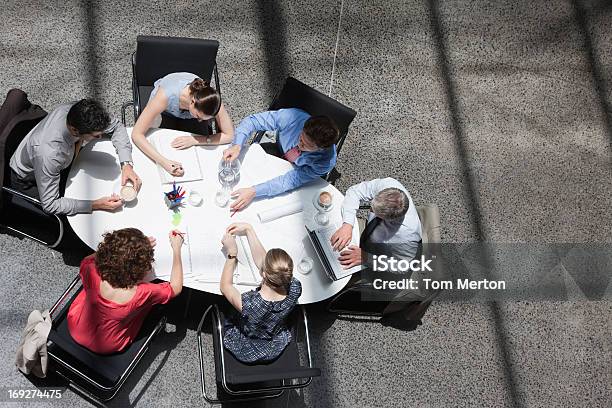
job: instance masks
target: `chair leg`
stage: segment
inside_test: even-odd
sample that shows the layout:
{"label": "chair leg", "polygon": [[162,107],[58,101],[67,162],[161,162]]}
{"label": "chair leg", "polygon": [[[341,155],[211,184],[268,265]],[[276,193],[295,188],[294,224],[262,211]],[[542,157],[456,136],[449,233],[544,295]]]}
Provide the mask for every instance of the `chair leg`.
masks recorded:
{"label": "chair leg", "polygon": [[127,108],[131,106],[134,108],[134,101],[128,101],[124,103],[121,108],[121,113],[122,123],[125,127],[126,125],[126,112]]}

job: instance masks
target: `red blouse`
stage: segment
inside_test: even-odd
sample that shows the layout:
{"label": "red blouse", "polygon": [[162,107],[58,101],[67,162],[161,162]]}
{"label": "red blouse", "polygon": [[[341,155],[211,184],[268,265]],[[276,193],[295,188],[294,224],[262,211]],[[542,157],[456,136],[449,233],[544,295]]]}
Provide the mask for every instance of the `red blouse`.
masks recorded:
{"label": "red blouse", "polygon": [[103,298],[100,293],[101,278],[96,268],[94,256],[90,256],[83,260],[80,267],[80,274],[83,284],[83,288],[71,305],[68,314],[68,328],[71,335],[76,342],[94,352],[102,354],[108,354],[121,351],[133,341],[138,334],[143,322],[153,305],[167,303],[173,296],[173,291],[168,281],[160,284],[150,283],[138,283],[136,292],[129,302],[121,304]]}

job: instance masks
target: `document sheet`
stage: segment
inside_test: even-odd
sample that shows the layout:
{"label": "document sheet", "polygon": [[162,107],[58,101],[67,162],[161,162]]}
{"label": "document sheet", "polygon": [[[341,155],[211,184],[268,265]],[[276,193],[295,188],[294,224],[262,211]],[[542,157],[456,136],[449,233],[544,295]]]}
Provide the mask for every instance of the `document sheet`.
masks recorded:
{"label": "document sheet", "polygon": [[175,137],[170,137],[159,134],[153,134],[151,137],[154,145],[160,154],[169,159],[181,163],[184,170],[184,175],[180,177],[171,176],[162,166],[158,165],[158,169],[162,184],[166,184],[174,182],[182,182],[202,180],[203,178],[198,156],[197,149],[193,147],[187,149],[181,150],[173,148],[170,144]]}

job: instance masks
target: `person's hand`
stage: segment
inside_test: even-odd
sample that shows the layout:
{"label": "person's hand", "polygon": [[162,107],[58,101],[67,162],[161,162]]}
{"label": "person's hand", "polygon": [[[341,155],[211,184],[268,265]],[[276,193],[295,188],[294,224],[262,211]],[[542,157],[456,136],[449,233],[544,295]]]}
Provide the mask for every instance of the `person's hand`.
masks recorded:
{"label": "person's hand", "polygon": [[113,194],[110,196],[102,197],[92,202],[92,210],[96,210],[113,211],[122,206],[123,202],[119,195]]}
{"label": "person's hand", "polygon": [[221,242],[227,254],[236,256],[238,251],[235,237],[229,233],[225,233],[223,237]]}
{"label": "person's hand", "polygon": [[180,177],[184,175],[184,170],[181,163],[176,161],[170,160],[165,160],[162,164],[162,166],[167,172],[173,176],[178,177]]}
{"label": "person's hand", "polygon": [[343,225],[331,236],[330,241],[334,250],[337,251],[342,249],[346,247],[350,242],[352,238],[352,234],[353,226],[347,223],[343,223]]}
{"label": "person's hand", "polygon": [[361,249],[354,245],[352,245],[340,253],[340,257],[338,258],[340,262],[344,269],[348,269],[358,265],[362,265],[362,256]]}
{"label": "person's hand", "polygon": [[181,247],[184,241],[183,235],[184,234],[177,230],[171,230],[169,234],[169,238],[172,250],[176,252],[180,252]]}
{"label": "person's hand", "polygon": [[223,155],[223,159],[225,160],[232,161],[236,159],[239,155],[241,150],[241,146],[239,145],[234,145],[224,150]]}
{"label": "person's hand", "polygon": [[238,223],[233,223],[229,225],[226,231],[226,233],[233,235],[244,234],[250,229],[252,228],[251,224],[243,222],[236,222]]}
{"label": "person's hand", "polygon": [[156,238],[152,236],[151,236],[147,237],[147,238],[149,242],[151,247],[154,248],[156,245]]}
{"label": "person's hand", "polygon": [[256,194],[255,188],[251,187],[246,188],[241,188],[232,192],[231,193],[231,197],[236,200],[231,204],[230,208],[233,210],[241,210],[247,206],[252,201]]}
{"label": "person's hand", "polygon": [[121,186],[125,186],[128,180],[131,182],[137,192],[140,190],[142,184],[141,180],[133,169],[131,165],[125,164],[121,170]]}
{"label": "person's hand", "polygon": [[176,138],[171,142],[171,147],[182,150],[182,149],[186,149],[193,146],[198,145],[198,143],[197,139],[193,136],[180,136]]}

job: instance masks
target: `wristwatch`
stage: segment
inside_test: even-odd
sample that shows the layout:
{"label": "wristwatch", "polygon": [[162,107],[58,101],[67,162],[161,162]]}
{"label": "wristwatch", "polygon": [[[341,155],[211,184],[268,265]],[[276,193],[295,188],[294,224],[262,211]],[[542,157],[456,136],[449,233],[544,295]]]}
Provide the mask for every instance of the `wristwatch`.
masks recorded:
{"label": "wristwatch", "polygon": [[133,162],[131,161],[122,161],[121,163],[120,161],[120,166],[122,169],[124,165],[129,165],[133,167],[134,167]]}
{"label": "wristwatch", "polygon": [[229,254],[227,256],[228,259],[237,259],[237,255],[233,255]]}

